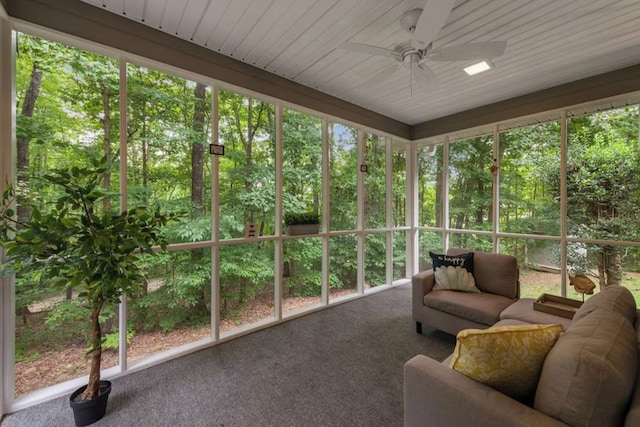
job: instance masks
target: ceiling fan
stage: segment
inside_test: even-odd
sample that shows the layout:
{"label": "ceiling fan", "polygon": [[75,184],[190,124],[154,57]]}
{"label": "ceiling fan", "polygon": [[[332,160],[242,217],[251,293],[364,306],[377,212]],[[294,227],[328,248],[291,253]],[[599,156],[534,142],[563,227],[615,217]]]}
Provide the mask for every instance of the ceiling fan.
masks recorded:
{"label": "ceiling fan", "polygon": [[426,60],[441,61],[454,61],[485,60],[502,55],[508,44],[504,41],[470,43],[437,49],[432,49],[432,43],[446,22],[456,0],[427,0],[423,9],[415,9],[405,12],[400,19],[400,26],[411,34],[411,40],[398,44],[393,50],[371,45],[347,42],[340,44],[339,48],[372,55],[388,57],[409,68],[410,78],[411,95],[413,82],[424,87],[437,87],[438,83],[436,75],[426,64]]}

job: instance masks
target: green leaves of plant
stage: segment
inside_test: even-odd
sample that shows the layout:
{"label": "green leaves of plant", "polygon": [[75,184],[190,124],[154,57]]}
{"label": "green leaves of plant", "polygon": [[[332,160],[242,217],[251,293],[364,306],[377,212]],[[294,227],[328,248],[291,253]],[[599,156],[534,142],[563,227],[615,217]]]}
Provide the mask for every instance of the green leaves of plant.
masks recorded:
{"label": "green leaves of plant", "polygon": [[[50,284],[65,291],[69,286],[81,290],[80,297],[89,308],[101,306],[104,302],[117,303],[123,294],[136,295],[139,291],[139,284],[144,276],[138,262],[142,253],[152,254],[155,246],[166,248],[167,242],[160,228],[176,215],[164,215],[157,207],[135,207],[123,213],[116,213],[103,209],[102,200],[117,195],[105,191],[101,186],[102,174],[108,169],[104,158],[86,167],[73,167],[69,170],[59,170],[45,175],[44,179],[63,190],[55,201],[53,209],[45,212],[35,206],[31,206],[31,216],[20,228],[15,227],[14,210],[10,207],[15,197],[15,189],[9,185],[3,195],[2,221],[0,225],[0,243],[8,249],[7,253],[14,266],[19,266],[20,272],[37,275],[43,280],[55,280]],[[10,230],[16,233],[12,238],[9,234]]]}

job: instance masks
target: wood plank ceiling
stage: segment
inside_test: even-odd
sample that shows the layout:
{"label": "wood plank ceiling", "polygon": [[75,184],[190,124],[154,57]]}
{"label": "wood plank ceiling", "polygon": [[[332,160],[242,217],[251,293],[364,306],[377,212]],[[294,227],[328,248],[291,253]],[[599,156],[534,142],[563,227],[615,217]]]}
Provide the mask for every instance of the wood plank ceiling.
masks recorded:
{"label": "wood plank ceiling", "polygon": [[392,59],[338,49],[338,44],[349,41],[368,44],[391,49],[411,37],[399,26],[399,19],[404,12],[424,5],[426,0],[82,0],[94,5],[259,68],[411,125],[572,81],[640,63],[640,0],[458,0],[446,23],[433,43],[434,49],[472,42],[507,41],[505,54],[492,59],[495,69],[473,76],[465,75],[463,68],[477,61],[455,62],[426,61],[439,80],[439,88],[410,87],[409,70],[396,65]]}

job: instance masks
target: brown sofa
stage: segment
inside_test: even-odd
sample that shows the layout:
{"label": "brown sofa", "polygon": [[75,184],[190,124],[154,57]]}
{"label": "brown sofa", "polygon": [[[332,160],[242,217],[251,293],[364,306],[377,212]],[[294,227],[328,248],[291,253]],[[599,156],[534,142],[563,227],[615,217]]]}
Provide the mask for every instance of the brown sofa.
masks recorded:
{"label": "brown sofa", "polygon": [[464,253],[473,252],[474,275],[476,284],[481,294],[446,290],[433,290],[434,282],[434,274],[432,268],[419,273],[412,278],[412,315],[415,322],[417,332],[422,333],[423,324],[455,335],[462,329],[486,329],[500,320],[500,314],[519,298],[519,271],[516,257],[512,256],[457,248],[447,250],[447,255],[458,255]]}
{"label": "brown sofa", "polygon": [[[640,312],[631,293],[623,286],[610,286],[590,298],[578,311],[566,330],[558,339],[546,357],[531,405],[519,402],[498,391],[459,373],[449,367],[449,359],[441,363],[422,355],[416,356],[406,363],[404,369],[404,404],[405,426],[466,426],[599,426],[640,426]],[[495,326],[523,324],[527,321],[510,318],[499,321]]]}

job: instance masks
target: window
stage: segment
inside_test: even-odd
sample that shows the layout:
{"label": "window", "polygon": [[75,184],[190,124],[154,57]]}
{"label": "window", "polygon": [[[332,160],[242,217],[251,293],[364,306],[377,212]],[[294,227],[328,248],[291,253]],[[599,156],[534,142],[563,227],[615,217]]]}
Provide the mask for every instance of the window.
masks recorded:
{"label": "window", "polygon": [[392,167],[392,190],[391,199],[393,226],[397,227],[406,226],[407,205],[407,183],[406,170],[407,154],[404,146],[397,146],[400,144],[394,144],[391,161]]}
{"label": "window", "polygon": [[128,111],[127,122],[128,202],[129,206],[157,204],[165,211],[181,213],[179,223],[170,225],[167,232],[172,243],[192,242],[211,239],[211,174],[208,150],[208,145],[211,140],[211,91],[206,85],[133,64],[127,64],[127,89]]}
{"label": "window", "polygon": [[359,170],[357,148],[357,129],[337,123],[329,123],[330,177],[329,205],[330,211],[329,225],[331,231],[348,230],[355,230],[358,213],[357,206],[357,174]]}
{"label": "window", "polygon": [[383,228],[387,226],[386,221],[386,150],[387,138],[367,133],[364,139],[364,147],[363,164],[367,168],[365,173],[363,170],[364,178],[364,229]]}
{"label": "window", "polygon": [[[51,209],[52,202],[58,195],[52,185],[42,178],[44,174],[53,170],[81,167],[94,160],[105,156],[117,162],[116,154],[119,140],[119,70],[118,63],[112,59],[26,34],[19,34],[19,49],[16,61],[16,92],[17,96],[16,121],[18,188],[18,220],[29,218],[34,206],[44,213]],[[16,395],[20,396],[44,386],[52,385],[87,374],[89,369],[84,359],[88,346],[89,335],[87,310],[78,303],[76,290],[70,288],[65,291],[53,286],[55,277],[43,283],[36,277],[22,274],[18,270],[15,291],[16,330],[15,337],[15,377]],[[107,346],[102,368],[118,365],[118,309],[106,310],[102,326]],[[120,180],[117,163],[103,175],[103,185],[106,191],[118,192]],[[101,209],[118,210],[119,204],[104,203]]]}
{"label": "window", "polygon": [[220,320],[220,335],[223,336],[231,334],[241,328],[275,319],[274,302],[274,259],[275,247],[273,242],[258,242],[254,243],[228,244],[220,246],[219,264]]}
{"label": "window", "polygon": [[490,168],[493,164],[493,136],[480,136],[451,143],[449,149],[449,218],[450,228],[455,229],[478,230],[492,230],[493,211],[492,176]]}
{"label": "window", "polygon": [[329,239],[329,300],[339,299],[342,297],[355,294],[358,290],[357,271],[357,239],[356,235],[349,234],[347,235],[331,236]]}
{"label": "window", "polygon": [[556,240],[551,240],[516,238],[509,238],[501,237],[500,242],[500,252],[517,257],[520,270],[520,298],[537,298],[544,293],[556,295],[561,295],[562,291],[561,259],[561,243]]}
{"label": "window", "polygon": [[640,161],[638,146],[638,107],[635,106],[595,113],[584,116],[571,118],[568,122],[567,181],[567,220],[568,234],[576,238],[636,241],[640,241],[640,219],[637,208],[640,204],[640,181],[638,172]]}
{"label": "window", "polygon": [[[282,205],[285,218],[290,214],[312,214],[319,217],[322,211],[322,167],[323,163],[322,148],[322,119],[286,108],[283,111],[283,184]],[[322,285],[322,242],[320,238],[303,237],[288,239],[283,242],[283,290],[284,302],[283,309],[285,313],[298,311],[304,307],[321,303]]]}
{"label": "window", "polygon": [[275,234],[275,106],[262,101],[222,90],[219,93],[219,141],[225,148],[225,155],[220,158],[219,175],[220,233],[222,239],[238,238],[246,236],[250,227],[254,228],[256,236],[270,236]]}
{"label": "window", "polygon": [[429,142],[424,145],[419,147],[417,151],[418,207],[418,226],[442,227],[443,204],[444,200],[443,193],[444,188],[443,179],[443,150],[442,145],[435,142]]}
{"label": "window", "polygon": [[499,136],[500,158],[500,231],[531,234],[560,235],[560,123],[556,121],[502,132]]}

